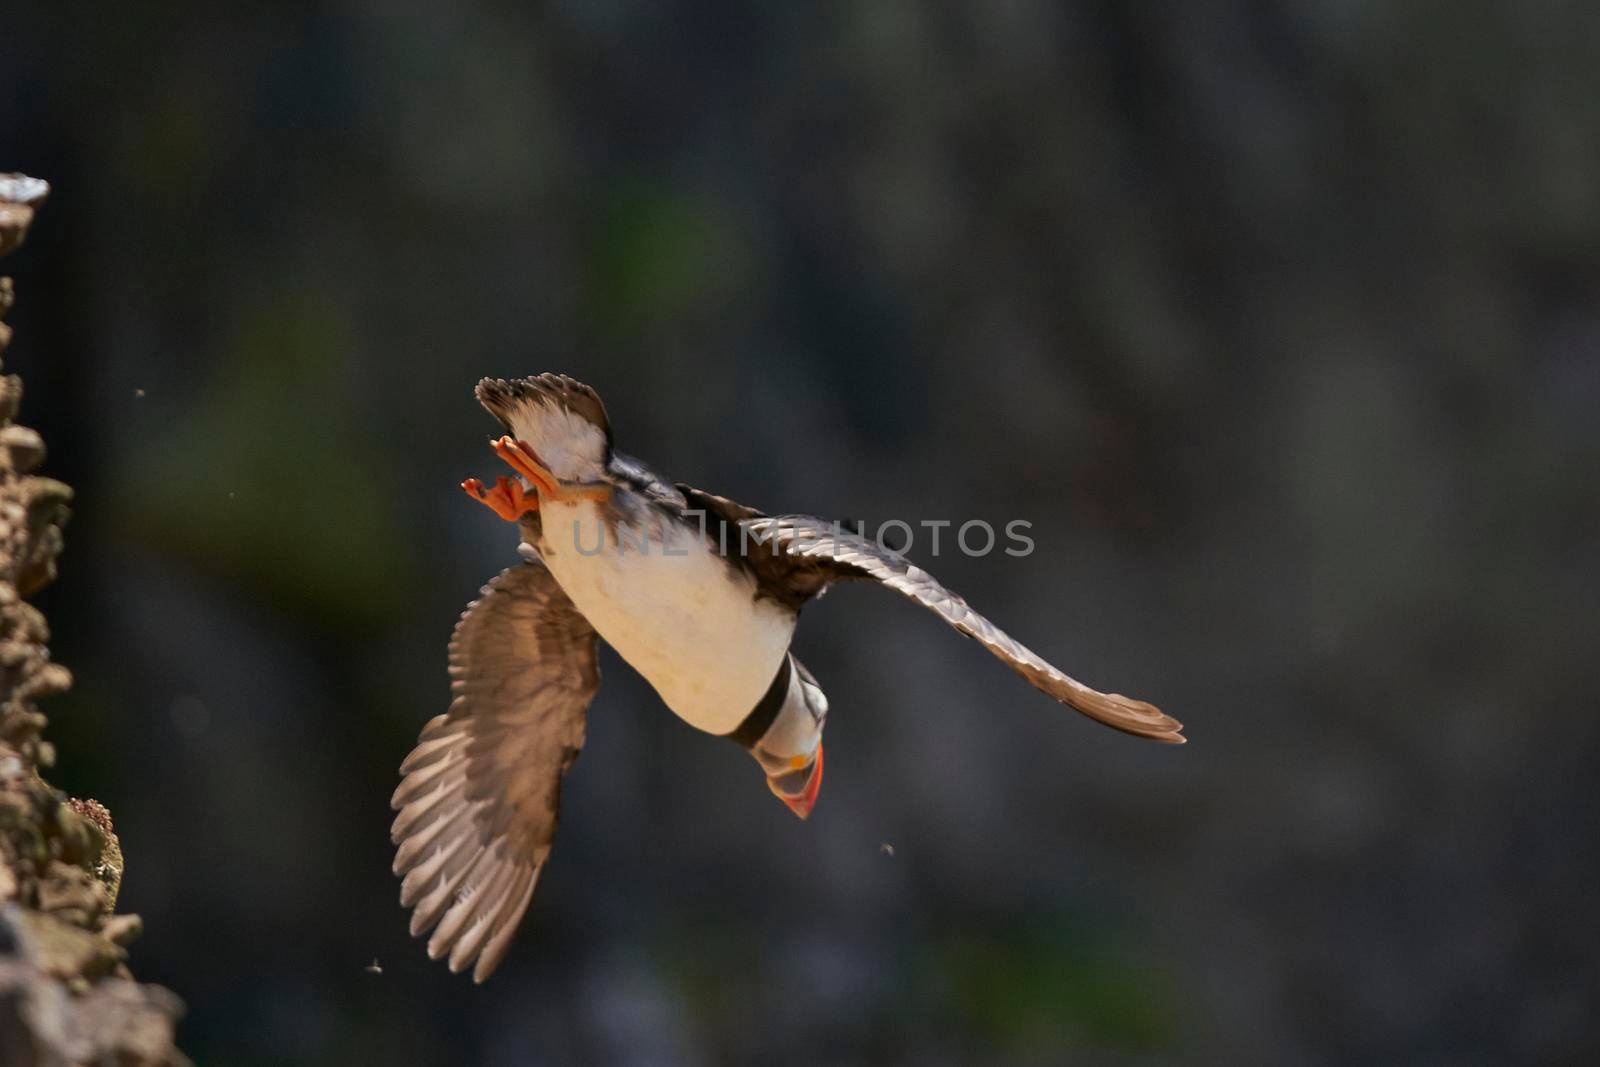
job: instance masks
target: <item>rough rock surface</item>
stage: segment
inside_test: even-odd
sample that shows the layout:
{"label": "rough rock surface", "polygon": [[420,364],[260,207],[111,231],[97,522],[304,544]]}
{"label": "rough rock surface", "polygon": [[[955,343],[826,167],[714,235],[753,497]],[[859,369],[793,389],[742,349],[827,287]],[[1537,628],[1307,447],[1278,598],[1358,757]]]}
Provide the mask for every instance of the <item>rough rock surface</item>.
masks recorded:
{"label": "rough rock surface", "polygon": [[[50,660],[46,618],[23,599],[53,580],[72,491],[64,484],[32,473],[45,459],[45,444],[36,431],[14,424],[23,391],[19,377],[0,376],[0,1064],[16,1067],[116,1064],[122,1067],[187,1064],[172,1044],[181,1002],[166,989],[134,982],[125,964],[125,947],[142,929],[137,916],[113,914],[122,872],[122,856],[108,811],[98,801],[69,799],[39,776],[55,762],[53,748],[41,737],[46,720],[34,701],[67,690],[72,674]],[[49,189],[43,181],[0,173],[0,256],[19,247]],[[11,309],[15,293],[10,278],[0,278],[0,320]],[[0,354],[12,339],[10,328],[0,322]]]}

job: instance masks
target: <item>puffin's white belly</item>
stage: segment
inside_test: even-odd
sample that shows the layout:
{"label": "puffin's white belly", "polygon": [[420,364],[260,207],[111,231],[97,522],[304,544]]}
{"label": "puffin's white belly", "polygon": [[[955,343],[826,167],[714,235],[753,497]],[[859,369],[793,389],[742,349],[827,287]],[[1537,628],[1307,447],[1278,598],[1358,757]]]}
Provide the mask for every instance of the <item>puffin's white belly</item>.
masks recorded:
{"label": "puffin's white belly", "polygon": [[720,556],[696,531],[676,531],[668,524],[651,530],[648,548],[640,547],[641,529],[623,529],[621,549],[592,501],[542,504],[540,554],[558,583],[603,639],[654,687],[670,709],[697,729],[719,734],[734,731],[765,694],[790,644],[796,620],[793,614],[770,600],[755,601],[755,580]]}

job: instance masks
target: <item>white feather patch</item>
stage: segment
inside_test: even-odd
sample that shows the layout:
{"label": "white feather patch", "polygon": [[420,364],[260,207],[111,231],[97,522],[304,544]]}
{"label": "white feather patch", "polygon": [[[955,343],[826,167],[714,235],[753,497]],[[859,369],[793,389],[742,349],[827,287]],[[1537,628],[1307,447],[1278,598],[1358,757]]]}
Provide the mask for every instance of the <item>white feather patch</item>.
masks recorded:
{"label": "white feather patch", "polygon": [[591,481],[600,479],[604,472],[606,434],[591,421],[556,402],[530,398],[519,403],[507,413],[514,436],[530,445],[553,474],[562,481]]}
{"label": "white feather patch", "polygon": [[649,547],[640,550],[639,531],[630,531],[619,554],[617,539],[607,531],[601,544],[602,517],[593,501],[543,505],[540,553],[553,576],[602,638],[653,686],[673,712],[697,729],[720,735],[735,730],[765,693],[791,643],[796,616],[768,600],[756,601],[754,579],[720,555],[700,537],[660,523],[650,531]]}

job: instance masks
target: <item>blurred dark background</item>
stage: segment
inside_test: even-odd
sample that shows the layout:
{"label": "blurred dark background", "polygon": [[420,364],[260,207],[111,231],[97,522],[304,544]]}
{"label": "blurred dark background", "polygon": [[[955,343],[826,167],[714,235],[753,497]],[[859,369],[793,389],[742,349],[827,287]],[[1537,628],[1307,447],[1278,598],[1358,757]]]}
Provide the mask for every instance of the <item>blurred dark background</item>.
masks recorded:
{"label": "blurred dark background", "polygon": [[[56,188],[21,255],[10,367],[27,378],[24,412],[79,495],[60,581],[42,599],[77,689],[50,708],[61,786],[111,807],[129,860],[122,904],[148,920],[133,965],[188,1000],[182,1043],[202,1064],[541,1063],[1575,1062],[1600,1052],[1596,620],[1600,597],[1600,7],[1506,2],[662,4],[604,0],[543,5],[275,5],[23,3],[0,16],[0,167],[45,176]],[[911,553],[1027,642],[1092,683],[1152,699],[1188,724],[1186,749],[1137,743],[1054,706],[936,621],[886,593],[844,588],[808,610],[797,647],[833,697],[826,789],[808,825],[770,798],[749,758],[678,723],[611,653],[551,864],[508,964],[482,989],[432,963],[406,935],[387,839],[396,764],[447,697],[444,645],[459,608],[514,554],[509,532],[454,485],[495,471],[473,382],[549,369],[592,382],[608,402],[620,446],[678,477],[763,507],[863,518],[1031,520],[1032,557]]]}

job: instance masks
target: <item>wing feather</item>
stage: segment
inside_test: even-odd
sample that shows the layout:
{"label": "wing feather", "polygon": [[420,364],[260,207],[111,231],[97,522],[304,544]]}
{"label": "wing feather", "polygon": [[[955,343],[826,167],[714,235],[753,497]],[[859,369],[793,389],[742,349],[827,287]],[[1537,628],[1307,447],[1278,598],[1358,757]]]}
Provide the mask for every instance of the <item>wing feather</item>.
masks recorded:
{"label": "wing feather", "polygon": [[398,812],[390,832],[397,849],[392,869],[402,878],[401,903],[414,909],[410,930],[415,937],[432,931],[427,950],[433,959],[446,955],[454,972],[475,961],[474,981],[483,982],[501,961],[526,910],[556,832],[561,780],[583,746],[587,708],[598,686],[595,632],[539,562],[529,562],[496,576],[462,615],[451,641],[448,663],[454,697],[449,712],[428,722],[401,767],[403,777],[390,802]]}
{"label": "wing feather", "polygon": [[1182,724],[1146,702],[1094,689],[1065,674],[971,608],[964,599],[904,557],[824,519],[796,515],[751,517],[725,512],[745,527],[755,551],[764,553],[763,567],[782,569],[778,577],[789,588],[809,597],[834,580],[870,580],[890,588],[936,613],[959,632],[973,638],[1036,688],[1099,722],[1130,734],[1170,743],[1183,743]]}

